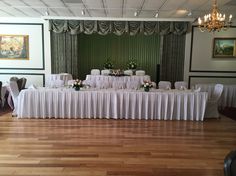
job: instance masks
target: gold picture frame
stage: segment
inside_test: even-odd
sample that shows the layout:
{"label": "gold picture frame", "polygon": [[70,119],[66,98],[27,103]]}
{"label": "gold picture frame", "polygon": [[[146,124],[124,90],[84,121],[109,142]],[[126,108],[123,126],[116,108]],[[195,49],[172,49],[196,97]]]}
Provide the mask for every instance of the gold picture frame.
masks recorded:
{"label": "gold picture frame", "polygon": [[0,34],[0,59],[11,60],[11,59],[24,60],[29,60],[29,36],[27,35],[18,35],[4,34]]}
{"label": "gold picture frame", "polygon": [[213,58],[236,58],[236,38],[214,38],[213,43]]}

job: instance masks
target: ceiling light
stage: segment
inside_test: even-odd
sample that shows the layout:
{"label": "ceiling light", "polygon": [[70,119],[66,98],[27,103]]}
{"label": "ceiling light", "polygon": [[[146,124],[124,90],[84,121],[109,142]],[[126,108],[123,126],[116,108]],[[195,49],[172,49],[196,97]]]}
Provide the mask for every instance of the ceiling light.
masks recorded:
{"label": "ceiling light", "polygon": [[45,12],[45,15],[48,16],[49,16],[49,12],[48,8]]}
{"label": "ceiling light", "polygon": [[188,16],[192,16],[192,12],[191,11],[186,15]]}
{"label": "ceiling light", "polygon": [[156,18],[160,15],[158,14],[160,13],[156,12],[155,17]]}
{"label": "ceiling light", "polygon": [[82,15],[85,15],[85,11],[83,9],[81,12]]}
{"label": "ceiling light", "polygon": [[138,14],[138,12],[136,10],[134,13],[135,18]]}
{"label": "ceiling light", "polygon": [[228,20],[226,20],[226,16],[224,13],[224,15],[219,12],[217,5],[217,1],[215,0],[214,1],[211,13],[204,15],[203,21],[199,16],[198,21],[198,25],[199,29],[203,32],[207,30],[207,31],[212,32],[218,31],[218,33],[221,29],[226,30],[231,26],[232,22],[232,15],[230,14],[228,18]]}

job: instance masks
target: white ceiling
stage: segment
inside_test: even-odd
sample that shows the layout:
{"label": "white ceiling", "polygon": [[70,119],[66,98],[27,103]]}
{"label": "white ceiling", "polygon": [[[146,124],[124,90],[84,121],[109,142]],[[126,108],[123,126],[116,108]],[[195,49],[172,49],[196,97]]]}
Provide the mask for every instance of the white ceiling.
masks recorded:
{"label": "white ceiling", "polygon": [[[209,12],[212,6],[212,0],[0,0],[0,17],[40,17],[45,16],[62,18],[63,17],[74,17],[72,18],[81,17],[91,17],[114,18],[154,18],[157,11],[159,14],[158,18],[172,18],[178,19],[183,18],[187,19],[192,18],[196,18],[205,14]],[[236,0],[218,0],[218,6],[221,12],[228,14],[233,14],[233,17],[236,17]],[[135,12],[137,12],[137,16],[133,16]],[[46,14],[46,10],[50,14],[48,15]],[[84,15],[82,15],[82,11],[85,11]]]}

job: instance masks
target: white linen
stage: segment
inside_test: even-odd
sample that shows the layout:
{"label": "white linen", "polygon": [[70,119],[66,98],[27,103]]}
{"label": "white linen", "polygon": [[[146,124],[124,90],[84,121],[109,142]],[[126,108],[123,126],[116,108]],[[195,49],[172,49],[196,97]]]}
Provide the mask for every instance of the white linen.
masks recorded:
{"label": "white linen", "polygon": [[110,89],[106,90],[86,90],[76,91],[73,89],[39,89],[35,90],[24,90],[19,93],[17,116],[19,118],[101,118],[124,119],[143,119],[186,120],[190,120],[203,121],[207,98],[207,92],[178,91],[174,90],[167,91],[155,90],[149,92],[129,90],[114,90]]}
{"label": "white linen", "polygon": [[114,83],[112,82],[117,82],[119,81],[124,82],[137,81],[141,83],[142,85],[143,81],[150,81],[150,77],[149,75],[141,76],[134,76],[136,75],[130,76],[112,76],[96,75],[87,75],[85,79],[93,82],[104,81],[109,81],[110,84]]}
{"label": "white linen", "polygon": [[[225,84],[223,88],[223,91],[220,99],[218,104],[220,108],[231,107],[236,107],[236,85],[227,85]],[[195,87],[197,88],[201,88],[201,91],[204,92],[208,92],[208,96],[210,100],[211,99],[213,95],[215,84],[196,84]]]}

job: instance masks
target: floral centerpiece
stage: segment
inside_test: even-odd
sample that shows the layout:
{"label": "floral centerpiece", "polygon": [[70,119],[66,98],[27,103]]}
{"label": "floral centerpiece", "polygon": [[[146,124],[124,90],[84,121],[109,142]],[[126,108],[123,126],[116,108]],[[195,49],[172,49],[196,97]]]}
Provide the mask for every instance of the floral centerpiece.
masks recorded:
{"label": "floral centerpiece", "polygon": [[144,81],[142,85],[142,86],[144,89],[144,91],[149,92],[150,88],[154,87],[153,86],[151,81]]}
{"label": "floral centerpiece", "polygon": [[81,87],[83,87],[82,80],[76,79],[72,86],[76,91],[80,90]]}
{"label": "floral centerpiece", "polygon": [[104,69],[112,69],[114,67],[112,62],[108,59],[107,60],[104,64]]}
{"label": "floral centerpiece", "polygon": [[132,69],[133,70],[137,68],[137,63],[133,60],[131,60],[128,64],[128,69]]}

